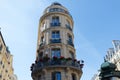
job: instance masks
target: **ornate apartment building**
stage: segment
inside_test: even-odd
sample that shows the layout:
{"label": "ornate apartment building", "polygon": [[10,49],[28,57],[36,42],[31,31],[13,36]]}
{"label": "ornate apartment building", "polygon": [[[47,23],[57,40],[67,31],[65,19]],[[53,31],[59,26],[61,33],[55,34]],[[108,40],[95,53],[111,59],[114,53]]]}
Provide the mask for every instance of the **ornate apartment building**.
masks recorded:
{"label": "ornate apartment building", "polygon": [[14,76],[14,71],[12,65],[13,60],[13,56],[11,55],[9,50],[4,41],[1,31],[0,32],[0,80],[17,80],[17,78],[15,74]]}
{"label": "ornate apartment building", "polygon": [[59,3],[55,3],[57,2],[53,3],[45,9],[43,16],[40,18],[38,32],[38,37],[36,54],[36,58],[35,63],[32,64],[31,69],[32,72],[31,75],[33,79],[34,80],[80,80],[81,76],[83,72],[82,73],[82,68],[84,64],[82,63],[85,62],[81,60],[81,61],[76,59],[76,56],[74,44],[74,36],[73,32],[74,24],[73,19],[68,10],[63,6]]}

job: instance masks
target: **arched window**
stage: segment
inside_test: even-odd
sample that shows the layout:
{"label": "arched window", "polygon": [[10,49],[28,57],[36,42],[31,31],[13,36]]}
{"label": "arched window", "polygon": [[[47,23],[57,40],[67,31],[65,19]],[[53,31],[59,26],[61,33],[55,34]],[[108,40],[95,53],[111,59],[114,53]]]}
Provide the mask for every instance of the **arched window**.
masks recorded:
{"label": "arched window", "polygon": [[61,80],[61,72],[53,72],[52,75],[52,80]]}
{"label": "arched window", "polygon": [[72,76],[72,80],[77,80],[76,77],[76,75],[72,73],[71,76]]}
{"label": "arched window", "polygon": [[61,54],[61,50],[59,48],[56,48],[52,49],[51,53],[52,51],[52,57],[55,57],[53,56],[60,58]]}

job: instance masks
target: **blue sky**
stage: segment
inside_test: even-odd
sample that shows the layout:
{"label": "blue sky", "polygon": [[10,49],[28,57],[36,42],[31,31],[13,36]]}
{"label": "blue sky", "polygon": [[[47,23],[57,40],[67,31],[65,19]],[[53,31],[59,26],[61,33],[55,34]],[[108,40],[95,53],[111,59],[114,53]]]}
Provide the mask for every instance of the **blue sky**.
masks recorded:
{"label": "blue sky", "polygon": [[18,78],[18,80],[32,80],[31,76],[30,67],[33,62],[34,62],[36,54],[36,47],[37,41],[38,25],[39,19],[43,12],[45,8],[49,6],[52,2],[56,1],[60,3],[68,9],[72,16],[74,21],[74,37],[77,59],[82,59],[85,61],[85,65],[83,69],[83,75],[81,79],[82,80],[90,80],[100,67],[101,63],[103,62],[103,58],[105,55],[108,48],[112,47],[112,40],[120,40],[120,4],[120,0],[0,0],[0,25],[3,36],[5,41],[14,57],[13,65],[15,74],[17,74]]}

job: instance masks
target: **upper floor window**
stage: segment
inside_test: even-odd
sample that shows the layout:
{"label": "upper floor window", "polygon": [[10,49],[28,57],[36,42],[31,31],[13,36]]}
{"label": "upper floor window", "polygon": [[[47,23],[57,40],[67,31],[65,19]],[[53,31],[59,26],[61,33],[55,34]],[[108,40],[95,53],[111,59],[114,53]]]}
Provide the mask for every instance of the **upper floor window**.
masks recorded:
{"label": "upper floor window", "polygon": [[72,46],[74,47],[72,36],[68,34],[68,39],[67,43]]}
{"label": "upper floor window", "polygon": [[61,72],[53,72],[52,75],[52,80],[61,80]]}
{"label": "upper floor window", "polygon": [[67,28],[72,31],[72,29],[69,21],[67,19],[66,22],[66,28]]}
{"label": "upper floor window", "polygon": [[72,40],[72,36],[70,35],[68,35],[68,41],[72,43],[73,41]]}
{"label": "upper floor window", "polygon": [[60,26],[59,17],[58,16],[54,16],[53,18],[52,16],[52,21],[51,26]]}
{"label": "upper floor window", "polygon": [[52,49],[51,53],[52,51],[52,57],[55,57],[53,56],[60,58],[61,54],[61,52],[59,48],[58,49],[57,48],[53,49]]}
{"label": "upper floor window", "polygon": [[52,23],[59,23],[59,17],[57,16],[53,17],[52,18]]}
{"label": "upper floor window", "polygon": [[74,74],[70,75],[72,76],[72,80],[77,80],[76,77],[76,75]]}
{"label": "upper floor window", "polygon": [[60,39],[60,32],[58,31],[53,31],[52,34],[52,39]]}
{"label": "upper floor window", "polygon": [[75,60],[74,53],[70,51],[69,54],[70,52],[70,56],[73,60],[74,58]]}

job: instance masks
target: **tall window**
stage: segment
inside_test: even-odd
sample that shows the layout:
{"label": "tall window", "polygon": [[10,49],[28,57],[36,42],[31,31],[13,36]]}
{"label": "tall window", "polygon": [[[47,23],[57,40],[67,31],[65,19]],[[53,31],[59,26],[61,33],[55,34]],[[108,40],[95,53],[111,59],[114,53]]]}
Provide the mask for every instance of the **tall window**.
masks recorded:
{"label": "tall window", "polygon": [[71,44],[72,42],[72,36],[70,35],[68,35],[68,40]]}
{"label": "tall window", "polygon": [[61,72],[53,72],[52,75],[52,80],[61,80]]}
{"label": "tall window", "polygon": [[53,17],[52,18],[52,23],[59,23],[59,17],[57,16]]}
{"label": "tall window", "polygon": [[60,49],[59,49],[55,48],[57,49],[52,49],[52,57],[55,57],[53,56],[60,58],[61,54],[61,53]]}
{"label": "tall window", "polygon": [[70,51],[71,52],[69,52],[72,59],[76,59],[74,57],[74,53]]}
{"label": "tall window", "polygon": [[52,39],[60,39],[60,32],[58,31],[53,31],[52,34]]}
{"label": "tall window", "polygon": [[76,75],[74,74],[70,75],[72,76],[72,80],[77,80],[76,77]]}

